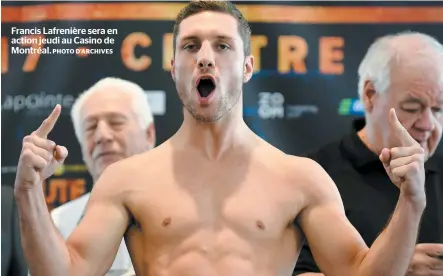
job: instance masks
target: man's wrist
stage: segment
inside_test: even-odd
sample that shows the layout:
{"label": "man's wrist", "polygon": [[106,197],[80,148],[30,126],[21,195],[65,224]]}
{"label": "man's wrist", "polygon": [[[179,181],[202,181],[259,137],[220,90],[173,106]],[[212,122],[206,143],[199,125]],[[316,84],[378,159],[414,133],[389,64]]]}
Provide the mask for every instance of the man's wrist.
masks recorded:
{"label": "man's wrist", "polygon": [[400,194],[399,201],[401,201],[407,203],[416,211],[419,212],[423,212],[426,207],[426,196],[425,192],[423,192],[415,194],[409,194],[401,191]]}
{"label": "man's wrist", "polygon": [[15,184],[14,187],[14,195],[16,198],[20,196],[31,194],[43,193],[42,186],[40,185],[36,185],[38,184],[33,185],[29,185]]}

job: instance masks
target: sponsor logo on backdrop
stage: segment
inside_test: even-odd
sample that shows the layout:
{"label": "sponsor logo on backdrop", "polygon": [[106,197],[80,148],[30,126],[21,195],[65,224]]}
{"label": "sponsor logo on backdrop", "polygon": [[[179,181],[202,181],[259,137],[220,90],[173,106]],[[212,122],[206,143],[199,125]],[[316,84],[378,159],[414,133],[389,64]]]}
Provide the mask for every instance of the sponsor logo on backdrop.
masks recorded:
{"label": "sponsor logo on backdrop", "polygon": [[151,112],[155,115],[165,115],[166,111],[166,92],[164,91],[149,90],[145,90],[148,96],[149,106],[150,104]]}
{"label": "sponsor logo on backdrop", "polygon": [[290,118],[289,119],[293,118],[297,118],[301,117],[305,115],[314,115],[318,113],[319,111],[318,107],[315,105],[288,105],[286,108],[286,118]]}
{"label": "sponsor logo on backdrop", "polygon": [[10,174],[15,174],[16,172],[17,167],[15,166],[2,166],[1,169],[1,174],[7,174],[12,173]]}
{"label": "sponsor logo on backdrop", "polygon": [[310,115],[315,115],[320,111],[317,105],[293,104],[287,104],[284,95],[279,92],[260,92],[258,95],[257,105],[247,106],[244,107],[243,112],[244,117],[253,118],[249,121],[249,125],[254,132],[261,137],[266,140],[265,133],[262,129],[260,122],[260,120],[271,120],[296,119]]}
{"label": "sponsor logo on backdrop", "polygon": [[[66,164],[68,165],[61,166],[57,169],[52,177],[42,182],[42,187],[45,195],[45,199],[49,209],[51,210],[56,207],[79,197],[87,192],[87,181],[84,176],[87,171],[85,164]],[[15,174],[17,166],[1,166],[1,174]],[[67,173],[83,173],[78,175],[80,176],[73,175],[69,177],[61,177]]]}
{"label": "sponsor logo on backdrop", "polygon": [[75,199],[83,195],[87,192],[87,180],[84,178],[51,178],[43,181],[42,186],[45,197],[45,200],[49,210],[51,210],[58,206]]}
{"label": "sponsor logo on backdrop", "polygon": [[360,116],[364,115],[364,111],[363,106],[359,98],[345,98],[340,101],[339,105],[338,110],[339,115],[345,116],[350,115],[356,115]]}
{"label": "sponsor logo on backdrop", "polygon": [[285,109],[284,102],[285,104],[285,99],[282,93],[276,92],[260,92],[258,95],[257,113],[260,119],[283,119],[285,116]]}
{"label": "sponsor logo on backdrop", "polygon": [[[34,93],[27,95],[6,95],[2,104],[2,110],[17,113],[23,111],[30,111],[43,110],[45,111],[53,109],[57,104],[61,105],[63,109],[70,109],[74,103],[76,98],[72,95],[68,94],[50,94],[43,92],[38,93]],[[165,91],[146,90],[151,108],[154,115],[164,115],[166,111],[166,95]]]}
{"label": "sponsor logo on backdrop", "polygon": [[[316,105],[290,104],[285,103],[285,99],[282,93],[278,92],[259,92],[258,97],[257,111],[256,113],[259,118],[264,120],[275,119],[294,119],[299,118],[305,115],[315,115],[320,111]],[[253,108],[248,108],[245,113],[250,113],[252,116]]]}
{"label": "sponsor logo on backdrop", "polygon": [[68,94],[49,94],[45,92],[38,93],[34,93],[27,95],[6,95],[2,104],[2,110],[17,113],[23,111],[45,111],[45,112],[54,108],[58,104],[62,105],[62,109],[70,109],[75,100],[75,96]]}

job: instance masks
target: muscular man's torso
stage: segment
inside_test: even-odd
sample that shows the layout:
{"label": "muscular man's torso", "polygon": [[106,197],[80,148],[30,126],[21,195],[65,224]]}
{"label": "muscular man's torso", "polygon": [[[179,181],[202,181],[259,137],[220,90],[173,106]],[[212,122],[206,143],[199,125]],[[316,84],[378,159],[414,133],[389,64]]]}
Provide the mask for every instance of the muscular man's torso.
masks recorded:
{"label": "muscular man's torso", "polygon": [[195,276],[230,275],[228,276],[291,275],[302,244],[303,235],[294,220],[303,207],[303,196],[296,183],[291,183],[290,171],[284,164],[287,156],[267,144],[261,143],[252,153],[233,150],[229,155],[217,161],[211,161],[187,149],[177,150],[165,144],[145,155],[141,155],[132,160],[131,167],[128,171],[127,183],[121,183],[122,198],[126,208],[135,222],[128,230],[125,238],[137,275],[173,276],[190,275]]}

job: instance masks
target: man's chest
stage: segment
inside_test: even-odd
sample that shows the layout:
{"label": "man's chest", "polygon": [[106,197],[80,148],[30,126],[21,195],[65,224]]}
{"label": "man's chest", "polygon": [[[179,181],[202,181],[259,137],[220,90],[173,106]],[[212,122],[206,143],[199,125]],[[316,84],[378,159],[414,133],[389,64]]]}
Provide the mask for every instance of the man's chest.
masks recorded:
{"label": "man's chest", "polygon": [[288,187],[283,178],[279,178],[276,174],[264,173],[246,173],[242,176],[235,173],[229,174],[216,173],[212,174],[197,173],[178,179],[173,175],[160,178],[157,184],[151,185],[147,188],[139,188],[131,197],[131,212],[140,225],[144,234],[154,239],[163,238],[169,240],[182,240],[201,232],[208,233],[208,237],[222,233],[226,236],[239,237],[246,239],[267,240],[277,240],[289,226],[300,208],[298,204],[299,200]]}

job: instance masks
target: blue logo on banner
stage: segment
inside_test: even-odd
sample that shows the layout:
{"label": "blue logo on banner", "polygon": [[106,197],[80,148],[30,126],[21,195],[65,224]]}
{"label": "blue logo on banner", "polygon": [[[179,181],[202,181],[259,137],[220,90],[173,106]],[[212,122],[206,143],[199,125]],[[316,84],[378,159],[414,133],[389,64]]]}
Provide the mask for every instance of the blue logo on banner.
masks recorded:
{"label": "blue logo on banner", "polygon": [[363,106],[359,98],[346,98],[341,100],[339,105],[338,112],[339,114],[344,116],[349,115],[364,115],[364,111]]}

